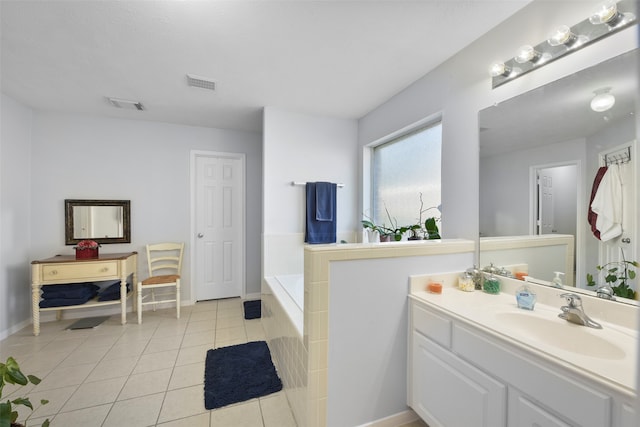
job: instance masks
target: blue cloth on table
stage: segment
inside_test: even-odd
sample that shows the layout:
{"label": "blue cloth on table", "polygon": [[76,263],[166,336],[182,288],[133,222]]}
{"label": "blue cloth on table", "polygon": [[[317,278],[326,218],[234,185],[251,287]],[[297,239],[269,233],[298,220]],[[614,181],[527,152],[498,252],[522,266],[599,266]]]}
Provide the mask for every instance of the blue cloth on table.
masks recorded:
{"label": "blue cloth on table", "polygon": [[332,199],[331,203],[323,203],[331,207],[331,216],[332,220],[317,221],[316,216],[317,212],[316,191],[316,183],[308,182],[306,185],[306,219],[305,242],[313,244],[330,243],[336,243],[336,183],[329,183],[332,189],[331,194],[328,194]]}
{"label": "blue cloth on table", "polygon": [[328,182],[316,182],[316,215],[315,219],[318,221],[333,221],[334,217],[334,213],[335,193],[336,185]]}
{"label": "blue cloth on table", "polygon": [[[121,281],[116,281],[108,286],[98,294],[98,301],[106,301],[117,300],[121,298],[120,291]],[[132,286],[127,281],[126,286],[127,292],[130,292]]]}
{"label": "blue cloth on table", "polygon": [[99,288],[100,287],[89,282],[89,283],[70,284],[48,285],[42,286],[42,297],[45,299],[66,299],[91,298],[95,296]]}

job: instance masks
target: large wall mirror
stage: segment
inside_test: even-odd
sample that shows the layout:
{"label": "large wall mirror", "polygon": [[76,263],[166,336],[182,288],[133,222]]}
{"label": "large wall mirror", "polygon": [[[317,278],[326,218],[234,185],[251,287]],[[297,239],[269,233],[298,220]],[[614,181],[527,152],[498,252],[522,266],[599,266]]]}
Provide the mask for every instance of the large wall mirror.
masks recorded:
{"label": "large wall mirror", "polygon": [[77,244],[80,240],[91,239],[101,244],[118,243],[131,243],[130,218],[130,200],[89,200],[67,199],[65,203],[65,245]]}
{"label": "large wall mirror", "polygon": [[[483,241],[489,241],[497,236],[573,235],[575,257],[568,285],[594,290],[586,287],[586,273],[598,276],[597,266],[624,256],[627,260],[638,260],[638,192],[637,182],[639,173],[637,152],[636,109],[638,103],[638,48],[597,65],[481,111],[479,115],[480,155],[480,262],[483,263]],[[605,243],[595,238],[587,219],[595,176],[604,163],[617,166],[623,179],[623,234]],[[607,91],[615,96],[615,104],[609,110],[597,112],[589,106],[595,95]],[[551,281],[557,268],[547,266],[548,262],[534,267],[539,280]],[[484,257],[484,262],[490,261],[498,265],[503,261]],[[534,262],[533,257],[521,261]]]}

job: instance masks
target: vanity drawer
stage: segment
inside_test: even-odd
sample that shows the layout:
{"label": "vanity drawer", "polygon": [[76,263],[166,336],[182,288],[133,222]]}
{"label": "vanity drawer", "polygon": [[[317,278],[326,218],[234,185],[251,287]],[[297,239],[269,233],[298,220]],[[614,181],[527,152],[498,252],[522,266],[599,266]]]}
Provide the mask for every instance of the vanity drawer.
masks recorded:
{"label": "vanity drawer", "polygon": [[445,317],[441,316],[434,312],[426,309],[414,301],[412,307],[412,312],[413,326],[414,330],[429,338],[439,344],[447,348],[451,348],[451,339],[452,321]]}
{"label": "vanity drawer", "polygon": [[95,279],[108,278],[117,276],[118,270],[118,263],[115,261],[111,262],[85,262],[70,264],[53,264],[43,265],[41,269],[42,274],[41,281],[58,281],[84,279]]}

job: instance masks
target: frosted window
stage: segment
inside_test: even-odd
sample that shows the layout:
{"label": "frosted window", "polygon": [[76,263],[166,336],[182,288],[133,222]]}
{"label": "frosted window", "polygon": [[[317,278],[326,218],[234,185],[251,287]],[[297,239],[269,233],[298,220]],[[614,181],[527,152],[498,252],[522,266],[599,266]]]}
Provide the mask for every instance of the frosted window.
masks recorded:
{"label": "frosted window", "polygon": [[[374,148],[373,159],[373,216],[375,224],[382,224],[392,228],[410,225],[418,223],[420,208],[420,193],[422,193],[423,209],[431,207],[439,207],[441,203],[441,141],[442,129],[441,122],[421,129]],[[429,217],[440,218],[440,210],[432,209],[422,215],[422,224]],[[389,211],[393,224],[390,223],[385,207]],[[440,229],[442,225],[438,222]]]}

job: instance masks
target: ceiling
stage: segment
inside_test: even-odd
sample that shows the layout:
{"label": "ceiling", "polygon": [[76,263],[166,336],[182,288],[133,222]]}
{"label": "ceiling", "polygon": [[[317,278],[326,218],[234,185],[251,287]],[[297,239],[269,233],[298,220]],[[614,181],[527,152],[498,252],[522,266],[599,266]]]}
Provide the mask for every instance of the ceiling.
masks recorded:
{"label": "ceiling", "polygon": [[[1,26],[1,88],[3,93],[36,110],[83,114],[260,132],[262,128],[262,107],[270,106],[303,113],[353,119],[362,117],[523,7],[532,0],[312,1],[303,0],[275,1],[221,1],[211,0],[135,1],[22,1],[2,0],[0,4]],[[106,96],[141,102],[146,111],[118,109],[107,103]],[[186,73],[216,81],[216,91],[187,86]]]}

